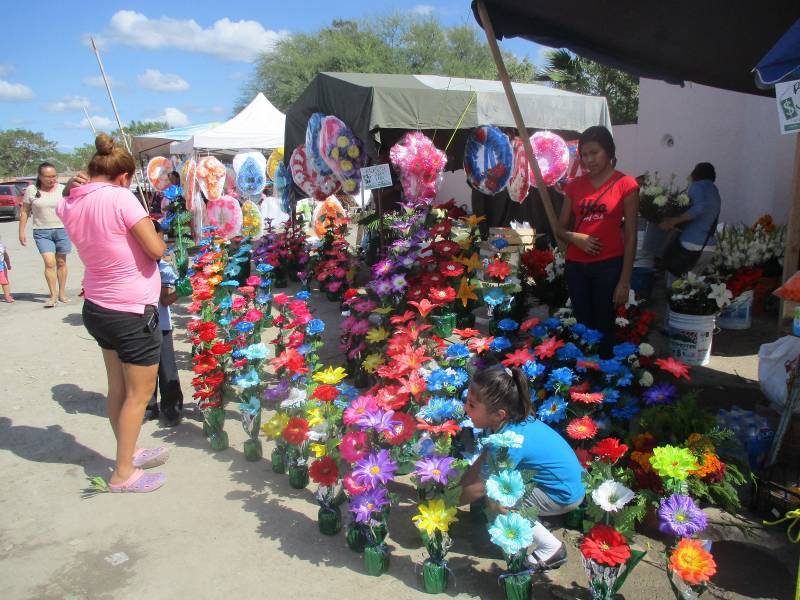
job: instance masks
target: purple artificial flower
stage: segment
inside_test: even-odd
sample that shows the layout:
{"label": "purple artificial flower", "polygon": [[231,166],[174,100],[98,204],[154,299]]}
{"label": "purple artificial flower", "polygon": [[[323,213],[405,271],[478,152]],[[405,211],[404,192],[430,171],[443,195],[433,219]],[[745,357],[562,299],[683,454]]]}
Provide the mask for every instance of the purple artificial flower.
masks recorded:
{"label": "purple artificial flower", "polygon": [[373,280],[370,285],[375,293],[380,297],[384,297],[390,295],[392,292],[392,286],[389,280],[385,279],[379,279],[377,280]]}
{"label": "purple artificial flower", "polygon": [[416,265],[417,261],[417,253],[411,253],[399,259],[398,264],[402,267],[409,270],[413,269]]}
{"label": "purple artificial flower", "polygon": [[396,240],[390,245],[390,249],[395,253],[399,253],[407,251],[410,249],[410,242],[406,239],[401,238]]}
{"label": "purple artificial flower", "polygon": [[373,429],[377,432],[383,432],[392,430],[392,418],[394,414],[394,411],[384,411],[379,409],[363,413],[355,423],[363,429]]}
{"label": "purple artificial flower", "polygon": [[266,402],[277,403],[281,402],[288,397],[289,389],[290,385],[288,379],[281,379],[274,387],[265,389],[263,393],[263,398]]}
{"label": "purple artificial flower", "polygon": [[705,513],[695,504],[691,497],[674,493],[668,498],[663,500],[658,508],[659,524],[659,531],[677,537],[690,537],[706,528],[707,520]]}
{"label": "purple artificial flower", "polygon": [[394,268],[393,262],[390,259],[386,258],[379,261],[373,265],[372,270],[373,275],[376,279],[380,279],[387,276],[391,274]]}
{"label": "purple artificial flower", "polygon": [[392,288],[395,293],[402,293],[408,285],[404,274],[397,274],[392,276],[390,281]]}
{"label": "purple artificial flower", "polygon": [[675,385],[668,383],[660,383],[652,386],[646,391],[644,392],[643,397],[645,404],[649,406],[658,405],[664,405],[671,404],[677,396],[677,389]]}
{"label": "purple artificial flower", "polygon": [[372,515],[379,512],[390,503],[388,497],[386,488],[382,487],[377,487],[352,497],[350,501],[350,510],[354,515],[356,522],[363,523],[367,523],[371,520]]}
{"label": "purple artificial flower", "polygon": [[397,464],[390,457],[388,450],[383,449],[376,454],[371,454],[365,458],[356,462],[356,465],[352,472],[353,478],[357,484],[373,488],[380,484],[385,484],[392,480],[397,469]]}
{"label": "purple artificial flower", "polygon": [[442,485],[447,485],[449,479],[458,472],[451,466],[455,459],[449,456],[443,457],[432,455],[415,462],[415,470],[413,474],[417,476],[421,482],[432,481]]}

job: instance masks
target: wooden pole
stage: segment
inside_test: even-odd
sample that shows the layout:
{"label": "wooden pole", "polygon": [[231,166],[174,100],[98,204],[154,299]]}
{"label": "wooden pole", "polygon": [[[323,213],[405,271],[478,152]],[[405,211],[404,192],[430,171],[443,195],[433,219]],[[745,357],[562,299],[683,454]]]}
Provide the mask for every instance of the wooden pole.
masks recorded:
{"label": "wooden pole", "polygon": [[563,230],[556,215],[547,187],[543,180],[539,166],[532,149],[528,132],[523,120],[519,106],[510,81],[508,73],[498,46],[493,27],[483,0],[478,0],[477,5],[478,11],[487,39],[493,57],[518,131],[523,143],[527,159],[533,171],[537,188],[544,207],[549,224],[557,243],[561,246],[563,242],[561,235]]}
{"label": "wooden pole", "polygon": [[[792,183],[792,191],[787,230],[787,236],[783,264],[782,282],[786,282],[789,278],[797,272],[800,259],[800,134],[796,134],[795,152]],[[781,301],[781,320],[791,316],[795,303]]]}

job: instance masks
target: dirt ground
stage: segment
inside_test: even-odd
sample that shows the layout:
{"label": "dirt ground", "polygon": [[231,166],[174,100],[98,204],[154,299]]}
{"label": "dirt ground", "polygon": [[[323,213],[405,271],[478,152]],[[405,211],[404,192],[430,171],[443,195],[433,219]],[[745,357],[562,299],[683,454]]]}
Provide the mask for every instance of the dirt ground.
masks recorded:
{"label": "dirt ground", "polygon": [[[82,326],[78,296],[82,271],[77,254],[70,255],[69,304],[45,310],[46,290],[36,247],[21,248],[16,240],[16,222],[0,222],[0,236],[12,256],[11,284],[18,302],[12,305],[0,303],[0,326],[4,348],[0,381],[0,470],[5,480],[0,493],[0,599],[268,598],[399,599],[423,597],[418,567],[426,555],[411,521],[413,488],[400,482],[394,487],[401,499],[390,518],[391,569],[378,579],[366,575],[361,557],[347,549],[342,535],[327,538],[318,532],[312,491],[290,489],[286,477],[272,473],[268,459],[254,463],[245,461],[241,449],[245,436],[238,418],[238,406],[229,406],[230,449],[216,454],[209,450],[194,403],[189,400],[183,425],[170,430],[154,422],[145,423],[140,440],[145,447],[165,443],[173,448],[171,459],[162,469],[169,477],[166,486],[155,494],[80,496],[89,476],[110,474],[114,449],[114,438],[104,415],[105,376],[100,351]],[[710,530],[719,571],[710,595],[719,598],[790,598],[798,549],[789,547],[783,532],[758,529],[749,538],[733,527],[717,524]],[[456,543],[449,556],[454,578],[447,595],[456,598],[502,599],[497,579],[502,562],[481,527],[464,512],[453,531]],[[758,338],[773,339],[775,334],[751,332],[737,337],[724,332],[714,343],[726,353],[716,355],[707,369],[698,370],[696,381],[720,404],[758,398],[753,386]],[[641,536],[637,544],[652,551],[627,582],[621,595],[629,600],[672,598],[664,571],[661,540]],[[589,598],[572,531],[556,530],[569,544],[569,564],[535,582],[534,598]],[[190,399],[189,345],[180,333],[187,318],[178,308],[176,346],[185,396]],[[340,358],[335,344],[337,308],[323,298],[316,301],[317,314],[328,321],[328,361]],[[755,525],[759,518],[745,516],[737,523]]]}

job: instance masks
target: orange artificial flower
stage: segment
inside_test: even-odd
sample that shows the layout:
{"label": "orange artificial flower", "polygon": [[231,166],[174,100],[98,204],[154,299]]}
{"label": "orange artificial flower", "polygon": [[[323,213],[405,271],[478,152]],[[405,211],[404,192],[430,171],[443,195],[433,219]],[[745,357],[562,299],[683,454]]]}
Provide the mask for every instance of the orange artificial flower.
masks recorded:
{"label": "orange artificial flower", "polygon": [[698,585],[707,583],[716,572],[716,564],[711,553],[706,550],[697,539],[682,538],[670,557],[670,567],[680,578],[690,585]]}

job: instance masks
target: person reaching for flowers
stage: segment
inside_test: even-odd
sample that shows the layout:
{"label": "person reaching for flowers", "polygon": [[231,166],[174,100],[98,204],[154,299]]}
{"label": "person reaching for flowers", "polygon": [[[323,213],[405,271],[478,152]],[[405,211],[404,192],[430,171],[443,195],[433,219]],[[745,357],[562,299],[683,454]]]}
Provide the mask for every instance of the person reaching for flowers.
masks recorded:
{"label": "person reaching for flowers", "polygon": [[[585,493],[582,481],[582,468],[574,452],[566,441],[554,430],[532,415],[530,396],[526,375],[518,368],[508,368],[498,365],[476,372],[469,389],[465,409],[474,426],[494,434],[506,435],[520,439],[521,443],[508,446],[508,456],[516,470],[505,477],[491,478],[485,481],[484,467],[489,449],[484,449],[477,460],[468,468],[462,480],[461,504],[472,503],[488,495],[498,512],[506,512],[508,506],[533,507],[541,516],[555,516],[572,511],[582,503]],[[533,542],[528,560],[535,570],[556,569],[566,562],[566,547],[538,519],[533,525]],[[531,475],[528,482],[515,476],[520,472]],[[512,495],[517,501],[507,502]]]}

